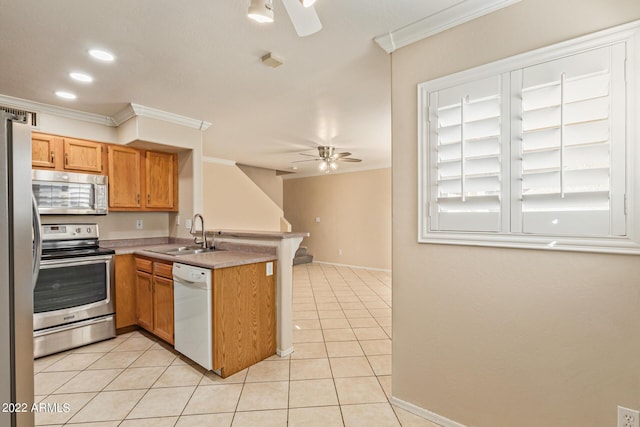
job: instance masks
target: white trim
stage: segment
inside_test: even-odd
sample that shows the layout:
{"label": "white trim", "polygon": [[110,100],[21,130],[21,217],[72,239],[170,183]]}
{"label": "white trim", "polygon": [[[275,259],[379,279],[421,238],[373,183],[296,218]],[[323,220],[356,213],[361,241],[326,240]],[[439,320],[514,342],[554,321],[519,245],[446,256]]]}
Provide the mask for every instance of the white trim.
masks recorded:
{"label": "white trim", "polygon": [[112,119],[117,126],[136,116],[146,117],[158,120],[204,131],[210,127],[211,123],[179,115],[134,103],[131,103],[122,110],[114,115]]}
{"label": "white trim", "polygon": [[115,127],[116,125],[111,117],[97,114],[84,112],[67,108],[50,105],[33,101],[31,101],[4,95],[0,95],[0,104],[10,107],[20,109],[53,115],[61,117],[103,125],[111,127]]}
{"label": "white trim", "polygon": [[373,271],[378,271],[383,272],[390,273],[393,271],[390,269],[383,269],[363,266],[335,263],[322,261],[318,261],[314,260],[312,263],[337,266],[341,267],[354,268]]}
{"label": "white trim", "polygon": [[222,159],[213,157],[203,156],[202,158],[202,162],[210,163],[219,164],[230,166],[235,166],[236,162],[232,160]]}
{"label": "white trim", "polygon": [[119,126],[123,123],[135,116],[140,116],[160,120],[203,131],[207,130],[211,126],[210,122],[190,118],[133,103],[128,104],[124,109],[112,116],[108,116],[80,111],[62,107],[22,99],[0,94],[0,104],[10,107],[54,115],[71,119],[113,127]]}
{"label": "white trim", "polygon": [[435,413],[411,403],[402,400],[394,396],[390,396],[390,402],[391,404],[407,411],[413,414],[438,424],[443,427],[466,427],[466,426],[457,422]]}
{"label": "white trim", "polygon": [[119,126],[130,119],[136,116],[136,114],[131,104],[128,104],[126,107],[111,117],[114,122],[116,126]]}
{"label": "white trim", "polygon": [[141,116],[149,118],[156,119],[175,124],[196,129],[203,131],[208,129],[211,125],[210,122],[194,119],[176,114],[137,104],[131,103],[131,107],[137,116]]}
{"label": "white trim", "polygon": [[520,1],[521,0],[465,0],[413,23],[380,36],[375,37],[374,41],[389,54],[397,49],[408,45],[446,30],[503,8]]}

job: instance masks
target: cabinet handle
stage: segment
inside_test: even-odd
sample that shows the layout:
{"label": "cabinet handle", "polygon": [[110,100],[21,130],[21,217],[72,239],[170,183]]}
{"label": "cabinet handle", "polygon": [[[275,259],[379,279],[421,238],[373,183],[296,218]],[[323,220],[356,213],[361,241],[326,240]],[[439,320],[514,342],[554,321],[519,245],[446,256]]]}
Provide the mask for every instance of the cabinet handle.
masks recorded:
{"label": "cabinet handle", "polygon": [[51,157],[50,155],[51,161],[51,163],[54,163],[55,154],[53,150],[51,152]]}
{"label": "cabinet handle", "polygon": [[140,194],[137,194],[137,198],[136,198],[138,206],[140,203]]}
{"label": "cabinet handle", "polygon": [[151,198],[149,193],[147,196],[147,203],[151,204],[149,203],[151,203]]}
{"label": "cabinet handle", "polygon": [[65,153],[65,165],[69,166],[68,165],[68,153]]}

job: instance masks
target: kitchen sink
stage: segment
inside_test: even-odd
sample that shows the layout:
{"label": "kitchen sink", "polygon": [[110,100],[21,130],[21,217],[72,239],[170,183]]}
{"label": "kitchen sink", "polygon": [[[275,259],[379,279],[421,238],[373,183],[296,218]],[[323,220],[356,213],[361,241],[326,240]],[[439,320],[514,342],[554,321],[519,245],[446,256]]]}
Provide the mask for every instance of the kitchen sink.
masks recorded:
{"label": "kitchen sink", "polygon": [[205,253],[217,251],[220,251],[220,249],[210,248],[204,248],[197,246],[179,246],[181,247],[168,248],[166,249],[150,250],[148,251],[167,255],[178,256],[192,255],[201,253]]}

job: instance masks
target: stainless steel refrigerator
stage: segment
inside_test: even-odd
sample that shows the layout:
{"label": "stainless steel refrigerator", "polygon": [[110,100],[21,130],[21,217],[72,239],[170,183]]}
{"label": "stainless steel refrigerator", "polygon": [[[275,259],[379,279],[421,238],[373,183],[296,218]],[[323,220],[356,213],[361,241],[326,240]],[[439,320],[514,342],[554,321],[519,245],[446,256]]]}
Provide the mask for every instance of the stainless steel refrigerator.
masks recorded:
{"label": "stainless steel refrigerator", "polygon": [[31,133],[29,125],[22,118],[0,111],[0,406],[0,426],[29,427],[34,425],[34,416],[31,410],[34,395],[33,342],[33,286],[37,277],[39,262],[38,256],[39,226],[33,226],[38,214],[32,203],[31,174]]}

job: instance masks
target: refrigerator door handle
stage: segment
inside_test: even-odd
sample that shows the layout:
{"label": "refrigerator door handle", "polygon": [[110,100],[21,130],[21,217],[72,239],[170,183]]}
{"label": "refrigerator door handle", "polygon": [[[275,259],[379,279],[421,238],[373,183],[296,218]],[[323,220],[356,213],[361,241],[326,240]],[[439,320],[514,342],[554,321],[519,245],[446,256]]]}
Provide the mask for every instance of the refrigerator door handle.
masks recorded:
{"label": "refrigerator door handle", "polygon": [[34,238],[33,249],[33,280],[32,287],[35,291],[35,288],[38,278],[40,266],[42,250],[41,221],[36,200],[34,195],[32,193],[33,227],[33,234]]}

